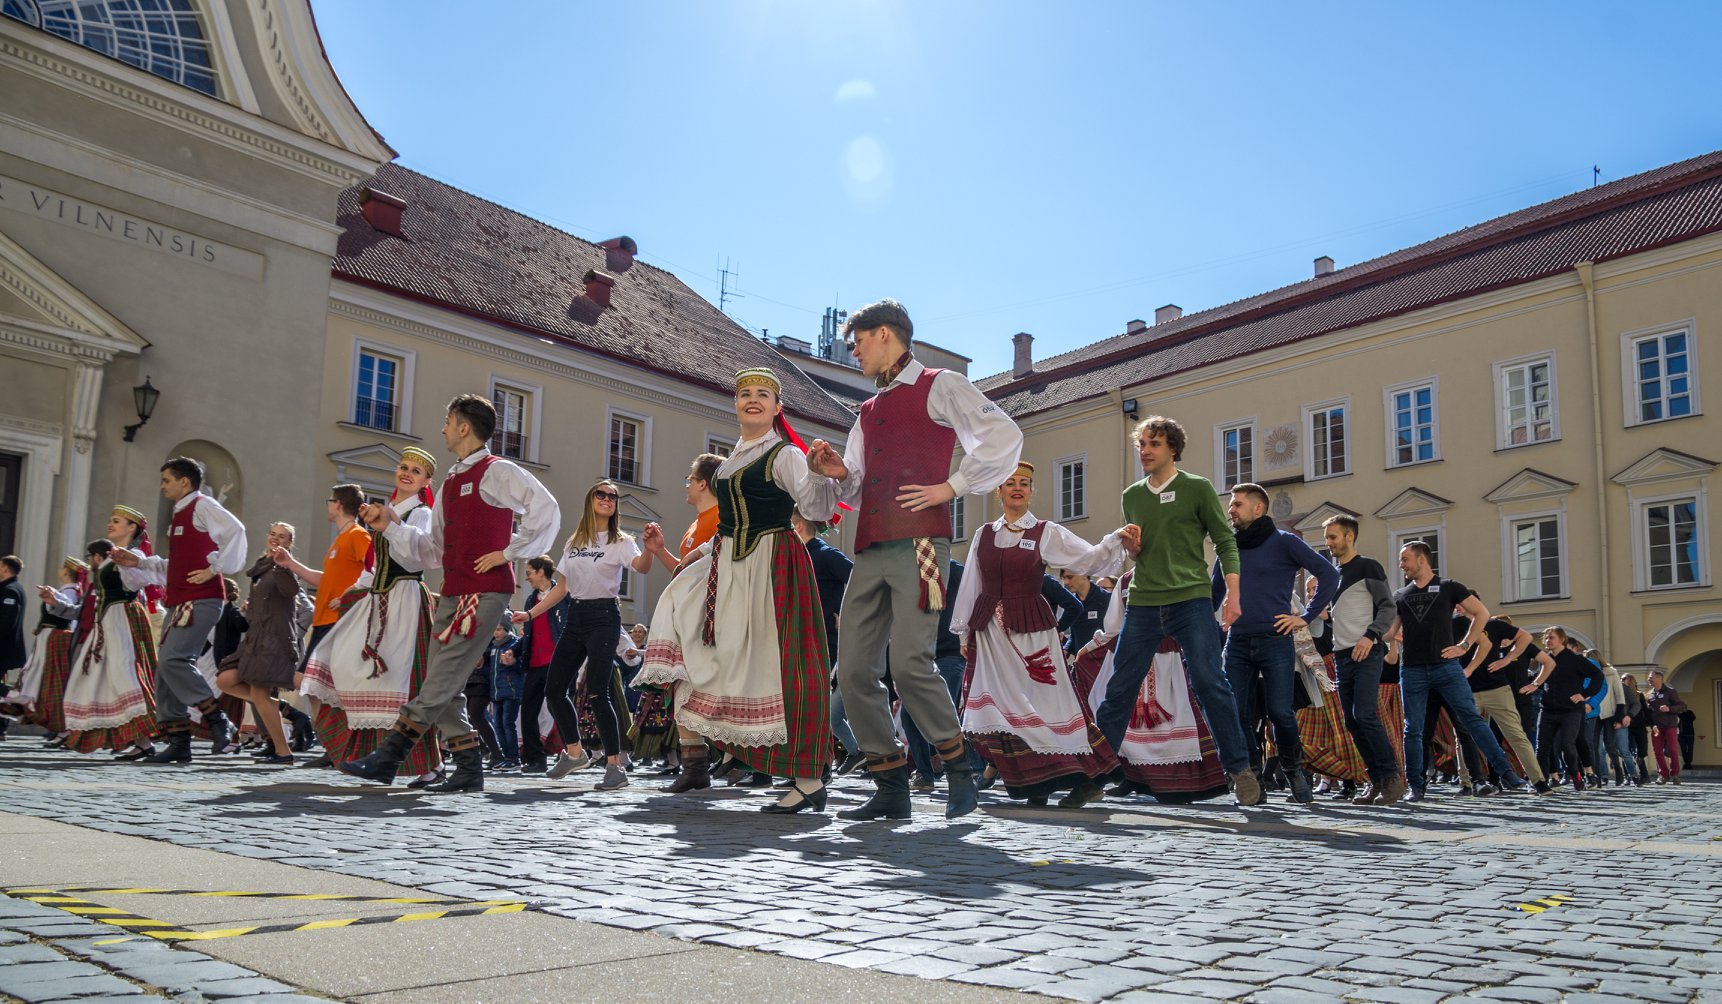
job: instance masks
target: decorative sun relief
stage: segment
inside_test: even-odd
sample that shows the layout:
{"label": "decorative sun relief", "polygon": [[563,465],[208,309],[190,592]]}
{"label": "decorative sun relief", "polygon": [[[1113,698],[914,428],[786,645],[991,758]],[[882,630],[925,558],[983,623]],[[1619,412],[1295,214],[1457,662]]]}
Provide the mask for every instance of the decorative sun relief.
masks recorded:
{"label": "decorative sun relief", "polygon": [[1297,461],[1297,431],[1292,425],[1281,425],[1269,431],[1263,440],[1265,466],[1270,469],[1291,466]]}

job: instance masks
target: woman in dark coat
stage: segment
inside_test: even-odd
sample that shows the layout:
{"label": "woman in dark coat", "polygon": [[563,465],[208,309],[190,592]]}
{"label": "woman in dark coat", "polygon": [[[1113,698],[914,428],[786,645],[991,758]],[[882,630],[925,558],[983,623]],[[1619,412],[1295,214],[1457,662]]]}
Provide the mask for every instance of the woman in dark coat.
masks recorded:
{"label": "woman in dark coat", "polygon": [[290,524],[276,523],[269,528],[267,552],[246,572],[253,582],[245,615],[249,626],[236,651],[222,661],[216,684],[222,692],[249,702],[270,736],[272,747],[256,757],[264,765],[290,765],[294,763],[276,701],[275,690],[292,688],[301,653],[297,615],[300,586],[295,574],[270,556],[276,546],[291,549],[295,532]]}

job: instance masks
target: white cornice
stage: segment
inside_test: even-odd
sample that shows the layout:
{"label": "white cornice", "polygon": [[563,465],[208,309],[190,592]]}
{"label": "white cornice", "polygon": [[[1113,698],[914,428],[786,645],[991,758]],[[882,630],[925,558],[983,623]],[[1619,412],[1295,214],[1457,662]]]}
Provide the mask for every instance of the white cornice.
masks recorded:
{"label": "white cornice", "polygon": [[339,82],[324,53],[307,0],[248,0],[257,41],[275,88],[303,132],[380,164],[392,160],[396,153],[380,140]]}
{"label": "white cornice", "polygon": [[1625,486],[1636,486],[1706,476],[1718,466],[1716,462],[1665,448],[1658,448],[1643,456],[1611,479],[1614,483]]}
{"label": "white cornice", "polygon": [[1525,468],[1483,496],[1484,500],[1498,504],[1546,499],[1565,496],[1577,487],[1576,483],[1530,468]]}
{"label": "white cornice", "polygon": [[[363,323],[444,344],[565,380],[596,387],[616,396],[638,399],[713,422],[734,422],[733,403],[729,397],[669,380],[651,371],[632,367],[560,342],[545,347],[544,340],[334,278],[331,283],[330,312]],[[813,425],[828,431],[819,438],[827,438],[839,447],[849,431],[809,421]],[[540,354],[545,348],[571,356],[579,365]]]}
{"label": "white cornice", "polygon": [[314,179],[343,188],[369,177],[382,162],[283,127],[218,99],[158,77],[37,29],[0,17],[0,64],[64,87],[79,94]]}
{"label": "white cornice", "polygon": [[1452,502],[1417,488],[1413,487],[1406,489],[1375,512],[1377,518],[1388,519],[1418,517],[1444,512],[1452,507]]}
{"label": "white cornice", "polygon": [[102,353],[136,353],[148,345],[147,341],[4,234],[0,232],[0,286],[11,291],[40,312],[52,324],[42,324],[26,318],[13,319],[9,323],[21,338],[27,331],[56,343],[67,342]]}
{"label": "white cornice", "polygon": [[227,99],[249,113],[260,114],[260,107],[238,47],[228,3],[223,0],[211,0],[202,5],[204,35],[209,44],[213,63]]}

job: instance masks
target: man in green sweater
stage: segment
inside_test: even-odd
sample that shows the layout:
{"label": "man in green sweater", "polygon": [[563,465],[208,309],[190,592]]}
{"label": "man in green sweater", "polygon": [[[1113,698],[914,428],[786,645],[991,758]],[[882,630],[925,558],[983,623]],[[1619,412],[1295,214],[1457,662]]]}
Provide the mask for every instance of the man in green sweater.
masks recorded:
{"label": "man in green sweater", "polygon": [[[1163,639],[1170,634],[1179,643],[1197,698],[1240,806],[1259,804],[1262,790],[1250,766],[1249,754],[1235,699],[1221,664],[1221,629],[1240,617],[1239,556],[1234,534],[1211,481],[1177,469],[1187,436],[1177,420],[1153,415],[1139,423],[1132,432],[1145,478],[1123,490],[1124,519],[1142,530],[1112,677],[1096,717],[1099,728],[1115,750],[1120,746],[1151,662]],[[1226,586],[1218,625],[1215,621],[1206,541],[1213,541]]]}

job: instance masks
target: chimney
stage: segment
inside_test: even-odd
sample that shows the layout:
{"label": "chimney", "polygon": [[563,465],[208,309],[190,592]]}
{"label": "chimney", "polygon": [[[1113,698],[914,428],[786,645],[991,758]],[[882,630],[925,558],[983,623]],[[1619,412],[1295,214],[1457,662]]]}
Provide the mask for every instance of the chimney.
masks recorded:
{"label": "chimney", "polygon": [[613,273],[625,272],[632,265],[638,253],[638,244],[629,236],[620,236],[598,243],[606,251],[606,269]]}
{"label": "chimney", "polygon": [[1314,276],[1319,277],[1331,274],[1333,273],[1335,265],[1334,259],[1326,255],[1314,258]]}
{"label": "chimney", "polygon": [[1013,378],[1019,379],[1030,375],[1033,371],[1032,349],[1033,335],[1025,332],[1013,336],[1012,340],[1014,349]]}
{"label": "chimney", "polygon": [[1174,321],[1182,317],[1182,308],[1175,304],[1167,304],[1156,309],[1154,325],[1158,325]]}
{"label": "chimney", "polygon": [[1133,319],[1127,322],[1127,334],[1135,334],[1147,330],[1148,326],[1147,322],[1141,319]]}
{"label": "chimney", "polygon": [[402,230],[402,216],[407,204],[404,200],[367,186],[361,190],[360,201],[361,213],[369,225],[379,232],[398,237],[404,237]]}
{"label": "chimney", "polygon": [[611,304],[611,294],[617,280],[613,274],[597,269],[591,269],[584,274],[584,295],[602,308],[608,308]]}

